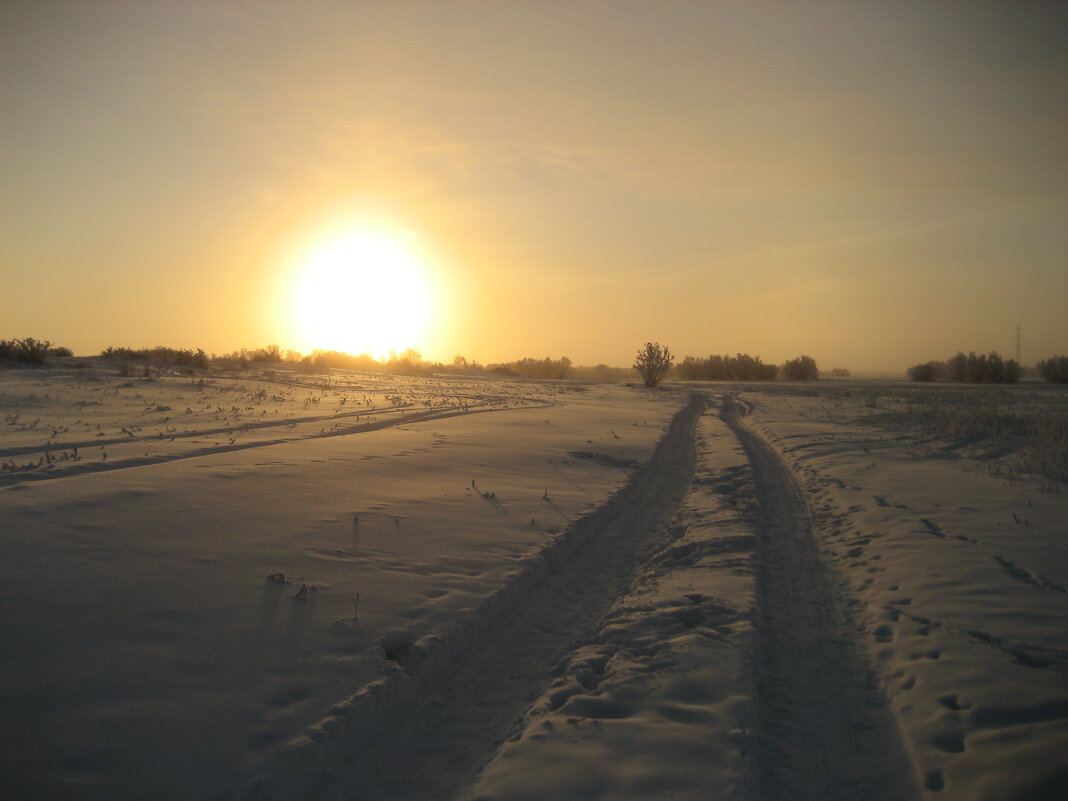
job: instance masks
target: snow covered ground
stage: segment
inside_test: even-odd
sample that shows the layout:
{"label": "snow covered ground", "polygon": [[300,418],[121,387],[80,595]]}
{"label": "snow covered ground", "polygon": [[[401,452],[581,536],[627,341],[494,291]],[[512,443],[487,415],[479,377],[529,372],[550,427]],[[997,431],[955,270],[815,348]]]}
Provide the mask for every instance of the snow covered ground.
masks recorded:
{"label": "snow covered ground", "polygon": [[[101,368],[3,372],[1,460],[17,467],[0,472],[2,524],[3,694],[2,796],[14,798],[189,798],[233,795],[271,753],[327,714],[329,706],[394,669],[404,649],[461,621],[571,519],[602,502],[627,477],[629,464],[647,459],[677,405],[672,398],[619,387],[577,387],[527,382],[430,380],[342,374],[331,379],[288,374],[236,378],[172,376],[146,382]],[[305,601],[293,599],[303,584],[311,588]]]}
{"label": "snow covered ground", "polygon": [[744,393],[755,406],[750,425],[781,453],[805,492],[828,562],[843,580],[843,596],[853,624],[866,643],[875,676],[900,729],[921,790],[933,799],[1054,799],[1063,797],[1068,777],[1068,493],[1046,491],[1042,477],[1012,471],[1012,454],[1003,452],[998,435],[969,449],[881,420],[891,410],[930,403],[944,409],[958,403],[970,410],[1012,409],[1066,415],[1068,398],[1061,388],[1020,386],[1009,389],[962,387],[947,391],[935,388],[824,388],[788,393],[772,391]]}
{"label": "snow covered ground", "polygon": [[[0,373],[0,598],[2,602],[0,794],[12,799],[762,799],[1046,799],[1068,781],[1068,496],[1009,466],[1012,453],[977,455],[931,437],[900,412],[947,390],[873,383],[668,386],[660,391],[617,385],[256,370],[238,374],[122,376],[106,364]],[[1064,411],[1062,392],[1012,388],[1016,407]],[[949,389],[951,397],[975,400],[979,388]]]}

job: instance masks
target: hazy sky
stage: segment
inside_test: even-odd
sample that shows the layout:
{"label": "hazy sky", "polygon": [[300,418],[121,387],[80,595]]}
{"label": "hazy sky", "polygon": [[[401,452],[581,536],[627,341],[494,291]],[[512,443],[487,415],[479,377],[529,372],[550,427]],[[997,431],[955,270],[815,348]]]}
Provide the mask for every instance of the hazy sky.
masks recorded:
{"label": "hazy sky", "polygon": [[[87,355],[109,345],[199,346],[219,352],[271,343],[301,348],[287,300],[300,252],[328,226],[374,226],[414,243],[440,294],[430,332],[414,346],[438,361],[459,353],[484,361],[566,354],[578,363],[627,364],[645,340],[661,340],[680,356],[745,351],[775,362],[807,352],[823,367],[894,371],[962,349],[1014,351],[1014,325],[1023,323],[1024,361],[1068,352],[1068,4],[947,2],[137,2],[0,0],[0,337],[45,337]],[[346,298],[354,317],[375,298]]]}

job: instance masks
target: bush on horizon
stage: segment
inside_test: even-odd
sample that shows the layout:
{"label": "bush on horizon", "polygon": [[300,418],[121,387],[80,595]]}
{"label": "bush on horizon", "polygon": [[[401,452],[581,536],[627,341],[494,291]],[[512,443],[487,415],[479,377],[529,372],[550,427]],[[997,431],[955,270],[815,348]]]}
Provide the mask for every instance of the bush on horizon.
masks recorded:
{"label": "bush on horizon", "polygon": [[223,361],[235,361],[244,364],[250,362],[277,364],[285,360],[300,361],[300,354],[293,351],[287,351],[286,358],[282,356],[279,346],[275,345],[269,345],[263,348],[253,349],[244,348],[219,356],[213,356],[212,360]]}
{"label": "bush on horizon", "polygon": [[457,370],[462,372],[467,371],[482,371],[486,368],[481,364],[475,360],[469,360],[458,353],[454,358],[451,365],[452,369]]}
{"label": "bush on horizon", "polygon": [[1046,381],[1051,383],[1068,384],[1068,356],[1055,356],[1047,359],[1041,360],[1036,364],[1036,369],[1039,375]]}
{"label": "bush on horizon", "polygon": [[658,343],[648,342],[637,353],[632,369],[636,370],[642,379],[645,386],[651,388],[656,387],[672,368],[673,358],[668,347]]}
{"label": "bush on horizon", "polygon": [[945,362],[933,361],[912,366],[906,371],[910,380],[919,382],[942,381],[961,383],[996,383],[1015,384],[1023,374],[1023,368],[1013,359],[1005,360],[995,351],[985,354],[977,354],[973,351],[966,355],[961,351]]}
{"label": "bush on horizon", "polygon": [[73,355],[70,348],[55,346],[49,341],[30,338],[17,338],[9,340],[0,340],[0,360],[30,365],[42,365],[47,364],[49,356],[63,356],[68,357]]}
{"label": "bush on horizon", "polygon": [[786,361],[783,365],[782,372],[784,378],[792,380],[811,380],[819,378],[819,372],[816,361],[811,357],[806,355],[802,355],[794,359]]}
{"label": "bush on horizon", "polygon": [[924,363],[915,365],[907,369],[907,375],[910,380],[917,382],[930,382],[941,380],[945,373],[945,366],[943,362],[935,361],[931,361]]}
{"label": "bush on horizon", "polygon": [[571,371],[572,377],[600,382],[606,382],[628,380],[633,377],[631,368],[613,367],[603,363],[591,366],[572,366]]}
{"label": "bush on horizon", "polygon": [[104,358],[121,362],[138,361],[152,362],[159,364],[170,364],[182,367],[206,369],[209,363],[209,358],[203,349],[199,348],[195,350],[157,346],[153,348],[130,348],[109,346],[100,355]]}
{"label": "bush on horizon", "polygon": [[764,364],[761,358],[739,353],[734,356],[713,354],[704,359],[688,356],[683,358],[676,367],[676,375],[683,380],[774,380],[778,374],[778,366],[770,364]]}
{"label": "bush on horizon", "polygon": [[[334,350],[317,350],[298,360],[300,365],[306,369],[321,370],[333,369],[352,370],[368,372],[381,371],[405,374],[417,374],[430,372],[441,366],[424,362],[420,353],[414,349],[409,349],[400,354],[391,351],[387,360],[381,361],[366,353],[356,355]],[[286,361],[293,361],[287,354]]]}
{"label": "bush on horizon", "polygon": [[492,364],[487,364],[485,370],[492,372],[530,378],[559,379],[566,379],[571,375],[572,363],[570,358],[565,355],[555,360],[549,357],[540,360],[528,357],[511,362]]}
{"label": "bush on horizon", "polygon": [[353,355],[335,350],[318,350],[303,358],[302,364],[319,369],[343,369],[367,371],[379,369],[381,366],[378,361],[368,354]]}

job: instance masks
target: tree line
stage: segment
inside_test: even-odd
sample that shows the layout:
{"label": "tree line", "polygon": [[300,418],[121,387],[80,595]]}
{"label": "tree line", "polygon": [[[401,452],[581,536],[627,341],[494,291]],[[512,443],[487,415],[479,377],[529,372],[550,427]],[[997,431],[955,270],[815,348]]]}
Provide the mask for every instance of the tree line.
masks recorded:
{"label": "tree line", "polygon": [[[805,354],[778,365],[764,363],[760,357],[747,354],[712,354],[706,357],[686,356],[676,364],[667,346],[649,342],[640,349],[631,368],[611,367],[602,363],[592,367],[576,366],[568,356],[539,358],[527,357],[508,362],[484,364],[457,355],[451,365],[424,361],[418,350],[410,349],[381,360],[366,354],[355,355],[331,350],[317,350],[307,355],[292,350],[282,351],[276,344],[256,349],[242,349],[221,356],[209,355],[201,348],[134,348],[109,346],[99,356],[124,365],[137,361],[159,365],[167,364],[186,369],[206,369],[211,363],[293,363],[310,370],[341,369],[406,373],[457,372],[491,372],[499,375],[560,380],[574,378],[601,381],[622,380],[636,372],[647,386],[657,386],[669,373],[684,381],[760,381],[777,379],[812,380],[821,375],[815,360]],[[1026,370],[1013,359],[1005,359],[995,351],[984,354],[959,352],[948,360],[920,363],[907,369],[908,379],[919,382],[997,383],[1010,384],[1018,382]],[[50,357],[72,357],[71,349],[31,338],[0,340],[0,364],[44,365]],[[1046,382],[1068,384],[1068,356],[1054,356],[1037,362],[1033,371]],[[828,375],[846,377],[849,371],[837,368]]]}
{"label": "tree line", "polygon": [[985,354],[978,354],[973,351],[965,355],[962,351],[944,361],[932,361],[915,365],[906,371],[910,380],[920,382],[942,381],[964,383],[995,383],[1014,384],[1023,376],[1023,368],[1013,359],[1004,360],[995,350]]}
{"label": "tree line", "polygon": [[1068,384],[1068,356],[1055,356],[1044,360],[1040,360],[1036,365],[1036,370],[1043,379],[1051,383]]}
{"label": "tree line", "polygon": [[[994,383],[1011,384],[1017,383],[1026,371],[1015,359],[1004,359],[996,350],[982,355],[973,351],[966,354],[960,352],[945,361],[930,361],[912,366],[906,371],[910,380],[920,382]],[[1049,383],[1068,383],[1068,356],[1056,356],[1036,362],[1035,373]]]}
{"label": "tree line", "polygon": [[726,380],[730,381],[773,380],[780,376],[792,380],[811,380],[820,377],[816,361],[811,356],[803,355],[787,361],[780,368],[776,365],[763,363],[761,358],[739,353],[733,356],[722,354],[713,354],[706,358],[686,356],[675,366],[669,348],[658,343],[647,342],[638,352],[632,369],[636,370],[646,386],[655,387],[674,368],[675,375],[682,380]]}
{"label": "tree line", "polygon": [[565,379],[571,376],[573,366],[570,357],[563,356],[558,359],[547,357],[539,359],[529,357],[510,362],[485,365],[485,370],[505,375],[535,378],[558,379]]}
{"label": "tree line", "polygon": [[[786,361],[780,366],[773,364],[765,364],[759,356],[739,353],[733,356],[714,354],[704,358],[688,356],[683,358],[675,368],[675,375],[682,380],[758,381],[775,379],[781,377],[792,380],[813,380],[818,378],[820,373],[816,362],[811,356],[803,355]],[[837,373],[849,373],[839,369]]]}
{"label": "tree line", "polygon": [[756,357],[746,354],[739,353],[733,356],[714,354],[704,358],[689,356],[684,357],[675,368],[675,375],[682,380],[774,380],[778,375],[779,370],[776,365],[763,363],[760,357]]}

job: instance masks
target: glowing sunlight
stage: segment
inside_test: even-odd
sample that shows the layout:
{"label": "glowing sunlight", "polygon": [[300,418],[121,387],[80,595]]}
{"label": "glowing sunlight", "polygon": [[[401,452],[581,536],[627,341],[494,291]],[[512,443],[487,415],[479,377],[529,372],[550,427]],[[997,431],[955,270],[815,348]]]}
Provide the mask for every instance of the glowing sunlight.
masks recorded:
{"label": "glowing sunlight", "polygon": [[435,311],[429,273],[416,252],[404,238],[379,231],[349,230],[314,244],[299,260],[290,297],[290,308],[295,337],[303,342],[306,348],[337,350],[355,354],[367,353],[380,358],[388,352],[422,347]]}

